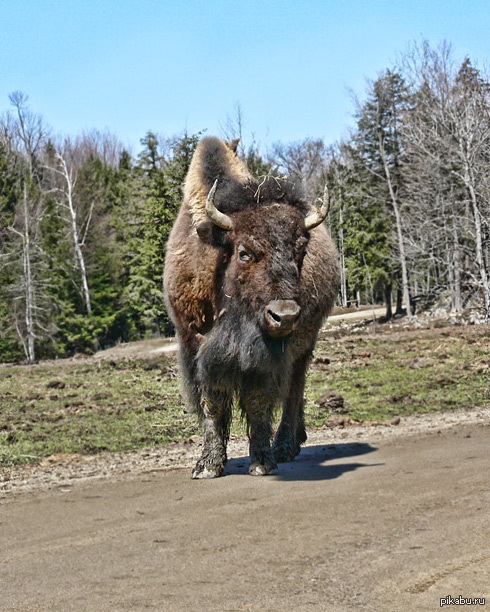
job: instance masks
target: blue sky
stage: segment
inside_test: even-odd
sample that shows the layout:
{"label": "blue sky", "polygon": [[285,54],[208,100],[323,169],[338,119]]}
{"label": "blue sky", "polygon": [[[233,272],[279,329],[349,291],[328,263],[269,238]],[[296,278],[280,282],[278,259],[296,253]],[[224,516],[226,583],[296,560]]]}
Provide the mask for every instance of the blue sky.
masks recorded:
{"label": "blue sky", "polygon": [[342,137],[354,111],[348,89],[362,96],[366,78],[375,78],[380,71],[391,66],[411,41],[427,39],[435,46],[445,38],[452,43],[456,58],[470,57],[483,67],[490,58],[490,2],[486,0],[89,0],[0,0],[0,112],[9,108],[8,93],[18,89],[28,94],[32,109],[42,115],[57,133],[74,134],[89,128],[110,129],[137,152],[140,140],[149,129],[170,136],[187,129],[191,133],[206,129],[208,135],[220,135],[220,127],[239,101],[243,112],[245,140],[250,141],[252,132],[266,146],[278,140],[286,142],[321,136],[328,144]]}

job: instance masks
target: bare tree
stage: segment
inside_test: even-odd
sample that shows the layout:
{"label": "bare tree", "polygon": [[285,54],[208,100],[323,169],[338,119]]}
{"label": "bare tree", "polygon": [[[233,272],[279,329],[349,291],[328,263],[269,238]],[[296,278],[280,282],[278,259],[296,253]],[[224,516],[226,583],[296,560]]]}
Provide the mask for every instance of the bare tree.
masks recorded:
{"label": "bare tree", "polygon": [[36,160],[39,150],[47,135],[47,131],[41,116],[31,111],[28,105],[28,96],[21,91],[15,91],[8,96],[11,103],[15,108],[16,114],[15,130],[20,141],[23,145],[29,166],[29,176],[33,178]]}
{"label": "bare tree", "polygon": [[22,256],[23,270],[22,285],[24,296],[24,302],[25,306],[24,311],[26,335],[26,340],[16,319],[16,329],[24,349],[28,363],[34,363],[36,358],[35,355],[35,318],[34,281],[32,267],[32,251],[29,222],[30,220],[30,212],[28,207],[27,188],[24,183],[23,206],[23,214],[24,218],[23,231],[21,232],[11,226],[9,228],[10,231],[19,236],[22,242]]}
{"label": "bare tree", "polygon": [[77,169],[74,161],[76,149],[71,149],[69,140],[65,141],[64,151],[57,151],[54,155],[54,163],[46,167],[61,179],[52,190],[61,196],[58,200],[58,204],[67,214],[67,220],[73,244],[76,266],[80,269],[81,291],[87,313],[91,313],[91,303],[85,259],[82,249],[83,248],[92,216],[94,202],[93,200],[87,217],[82,224],[79,218],[79,212],[75,196],[75,190],[77,179]]}
{"label": "bare tree", "polygon": [[[390,199],[395,218],[399,257],[402,274],[402,279],[403,295],[408,317],[412,317],[412,311],[410,295],[407,259],[405,251],[405,240],[402,222],[402,217],[400,207],[400,203],[396,193],[392,178],[392,173],[387,158],[384,132],[381,126],[381,122],[379,119],[378,126],[378,138],[379,152],[390,196]],[[380,116],[380,109],[378,105],[378,119]]]}
{"label": "bare tree", "polygon": [[347,166],[349,162],[348,157],[345,153],[345,148],[341,142],[337,148],[331,147],[329,151],[329,158],[328,163],[329,171],[332,176],[334,185],[332,190],[334,202],[332,209],[338,215],[335,224],[337,231],[337,243],[340,259],[340,283],[341,303],[343,307],[346,307],[348,302],[347,287],[347,280],[345,254],[344,225],[344,196],[347,170]]}
{"label": "bare tree", "polygon": [[[90,155],[101,160],[106,166],[113,167],[117,167],[122,153],[124,149],[122,144],[118,137],[107,129],[102,131],[95,129],[90,130],[86,130],[79,136],[77,136],[71,144],[71,149],[74,155],[78,155],[81,158],[78,163],[83,159],[85,159]],[[160,143],[163,143],[165,139],[159,138]]]}
{"label": "bare tree", "polygon": [[[421,49],[416,47],[403,58],[406,71],[414,80],[416,103],[404,122],[405,139],[408,144],[407,154],[409,173],[408,186],[419,217],[412,215],[417,236],[413,242],[421,244],[421,238],[428,237],[428,242],[441,247],[433,250],[446,271],[453,309],[460,309],[463,305],[461,286],[465,276],[481,290],[487,319],[490,319],[490,289],[487,256],[490,193],[487,168],[490,161],[490,86],[466,59],[459,71],[455,70],[450,48],[446,43],[434,51],[425,42]],[[472,271],[472,258],[476,265]]]}
{"label": "bare tree", "polygon": [[[46,137],[47,131],[41,116],[33,113],[27,105],[28,97],[21,92],[14,92],[9,97],[16,113],[8,113],[1,122],[2,128],[1,137],[6,151],[12,162],[22,194],[22,203],[17,205],[13,222],[8,228],[14,240],[7,251],[3,253],[5,264],[15,266],[18,262],[18,255],[20,251],[22,264],[19,280],[9,288],[15,327],[24,349],[27,361],[32,364],[36,358],[36,351],[35,347],[39,332],[47,332],[42,323],[45,299],[44,288],[44,281],[40,279],[43,253],[39,243],[39,225],[43,215],[38,156]],[[16,243],[15,238],[19,241],[20,245]]]}
{"label": "bare tree", "polygon": [[240,102],[236,101],[234,104],[233,114],[228,114],[224,123],[220,125],[221,134],[226,141],[230,142],[238,140],[238,154],[244,159],[246,154],[243,131],[244,127],[244,114]]}
{"label": "bare tree", "polygon": [[462,180],[468,193],[474,227],[475,239],[476,263],[485,306],[486,318],[490,322],[490,282],[485,254],[485,224],[488,231],[488,221],[490,210],[489,202],[485,198],[488,193],[487,173],[490,160],[490,84],[485,83],[466,59],[459,71],[454,89],[455,102],[451,107],[450,121],[453,127],[454,153],[459,162],[460,169],[452,169],[455,176]]}
{"label": "bare tree", "polygon": [[305,140],[284,145],[283,143],[275,143],[272,147],[271,156],[274,164],[287,174],[300,183],[307,198],[313,200],[317,195],[323,191],[323,185],[325,184],[327,164],[326,159],[326,151],[324,142],[320,139],[316,139],[306,138]]}

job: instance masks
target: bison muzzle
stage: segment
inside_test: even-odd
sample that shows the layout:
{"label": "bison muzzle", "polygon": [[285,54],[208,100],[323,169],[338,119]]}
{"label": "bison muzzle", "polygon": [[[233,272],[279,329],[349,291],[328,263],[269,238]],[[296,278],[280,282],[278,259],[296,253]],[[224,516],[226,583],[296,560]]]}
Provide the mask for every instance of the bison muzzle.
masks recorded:
{"label": "bison muzzle", "polygon": [[[224,469],[233,406],[238,406],[246,418],[250,443],[250,475],[263,475],[275,472],[278,462],[293,460],[306,440],[303,397],[306,372],[321,325],[331,309],[337,290],[338,266],[337,252],[323,223],[328,209],[328,196],[326,191],[320,209],[307,204],[289,180],[270,176],[256,180],[236,154],[236,142],[229,145],[216,138],[205,138],[199,144],[193,157],[184,187],[184,199],[167,244],[164,279],[167,308],[177,330],[181,371],[190,406],[198,413],[203,429],[202,455],[192,473],[193,478],[219,477]],[[282,405],[282,417],[271,447],[273,414],[277,405]]]}

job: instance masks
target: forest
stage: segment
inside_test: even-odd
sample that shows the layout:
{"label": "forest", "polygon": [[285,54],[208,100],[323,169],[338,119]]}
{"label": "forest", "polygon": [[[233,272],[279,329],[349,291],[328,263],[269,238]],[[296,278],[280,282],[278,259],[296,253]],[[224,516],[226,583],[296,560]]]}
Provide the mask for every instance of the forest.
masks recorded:
{"label": "forest", "polygon": [[[286,174],[302,185],[306,197],[313,203],[328,185],[331,203],[327,223],[339,249],[342,270],[338,304],[386,303],[386,318],[400,314],[412,318],[417,310],[438,302],[454,312],[472,308],[490,322],[490,81],[469,57],[457,62],[448,43],[435,48],[423,43],[414,45],[393,65],[368,82],[362,99],[353,101],[354,126],[340,142],[329,143],[310,137],[294,143],[246,144],[240,106],[218,135],[226,139],[241,137],[239,151],[255,175]],[[125,149],[118,137],[108,131],[89,130],[77,135],[60,135],[32,108],[27,93],[12,91],[0,116],[0,362],[35,361],[93,352],[119,343],[173,333],[163,301],[162,278],[166,242],[182,196],[182,185],[195,147],[204,133],[165,135],[150,130],[141,138],[141,149],[136,155]]]}

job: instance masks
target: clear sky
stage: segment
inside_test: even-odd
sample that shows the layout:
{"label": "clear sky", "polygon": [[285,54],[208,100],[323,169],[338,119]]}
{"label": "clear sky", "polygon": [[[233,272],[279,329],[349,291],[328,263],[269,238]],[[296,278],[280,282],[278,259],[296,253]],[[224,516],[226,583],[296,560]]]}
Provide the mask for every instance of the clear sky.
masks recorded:
{"label": "clear sky", "polygon": [[206,129],[208,135],[220,135],[220,127],[239,101],[244,115],[244,135],[249,141],[252,133],[266,145],[279,140],[286,142],[321,136],[328,144],[340,138],[351,120],[353,106],[348,89],[362,95],[366,78],[375,78],[380,71],[391,66],[411,41],[426,39],[435,46],[445,38],[452,43],[456,58],[468,56],[482,67],[490,58],[490,0],[0,0],[0,112],[9,108],[8,93],[18,89],[29,95],[32,110],[42,114],[55,131],[72,135],[89,128],[110,129],[137,152],[140,140],[149,129],[168,136],[187,130],[191,133]]}

